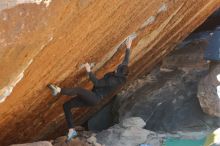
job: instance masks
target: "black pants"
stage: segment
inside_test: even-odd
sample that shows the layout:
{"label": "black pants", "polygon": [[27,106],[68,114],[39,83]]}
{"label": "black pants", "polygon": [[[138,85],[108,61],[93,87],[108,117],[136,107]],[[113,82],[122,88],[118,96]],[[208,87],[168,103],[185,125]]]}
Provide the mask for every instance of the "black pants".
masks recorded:
{"label": "black pants", "polygon": [[63,108],[64,110],[65,116],[69,130],[71,128],[74,128],[73,119],[73,117],[71,111],[72,108],[85,107],[92,106],[96,104],[100,99],[96,94],[91,91],[87,90],[83,88],[78,87],[76,88],[62,88],[61,90],[61,94],[64,95],[71,96],[75,96],[75,95],[77,96],[73,98],[63,104]]}

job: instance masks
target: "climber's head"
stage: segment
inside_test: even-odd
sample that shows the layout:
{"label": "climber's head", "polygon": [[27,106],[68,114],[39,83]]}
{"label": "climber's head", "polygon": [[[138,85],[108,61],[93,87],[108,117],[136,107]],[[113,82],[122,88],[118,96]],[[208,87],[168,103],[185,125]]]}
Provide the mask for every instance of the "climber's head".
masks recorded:
{"label": "climber's head", "polygon": [[117,71],[116,69],[115,74],[118,76],[124,76],[124,77],[128,76],[129,70],[128,71],[128,66],[123,64],[121,64],[117,67]]}

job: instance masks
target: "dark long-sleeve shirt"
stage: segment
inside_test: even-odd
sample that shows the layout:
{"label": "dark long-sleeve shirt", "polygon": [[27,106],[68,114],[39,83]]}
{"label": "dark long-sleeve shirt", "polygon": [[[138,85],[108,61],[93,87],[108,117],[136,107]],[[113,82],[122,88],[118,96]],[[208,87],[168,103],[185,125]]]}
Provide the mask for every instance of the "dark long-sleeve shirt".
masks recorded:
{"label": "dark long-sleeve shirt", "polygon": [[[98,80],[94,74],[95,73],[89,72],[88,74],[91,81],[93,82],[94,86],[92,90],[94,92],[100,97],[102,98],[102,97],[106,96],[115,90],[120,86],[124,84],[126,81],[126,76],[123,74],[119,75],[114,72],[112,72],[105,74],[103,78],[99,79]],[[130,53],[130,49],[126,49],[126,53],[123,61],[119,66],[118,68],[120,68],[120,66],[128,66]]]}

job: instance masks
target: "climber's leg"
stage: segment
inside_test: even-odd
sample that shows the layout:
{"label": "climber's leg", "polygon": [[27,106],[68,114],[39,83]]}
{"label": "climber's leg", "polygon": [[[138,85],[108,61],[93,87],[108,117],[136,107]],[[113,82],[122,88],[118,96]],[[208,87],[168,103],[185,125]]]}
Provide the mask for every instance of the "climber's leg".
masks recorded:
{"label": "climber's leg", "polygon": [[77,133],[74,128],[74,123],[73,116],[71,110],[71,109],[81,107],[89,106],[91,105],[85,102],[81,99],[78,97],[75,98],[73,98],[63,104],[63,108],[64,110],[65,116],[67,123],[68,128],[69,130],[67,138],[67,141],[69,141],[73,138],[77,136]]}
{"label": "climber's leg", "polygon": [[74,124],[73,117],[71,111],[72,108],[84,107],[89,106],[95,105],[98,101],[98,97],[92,92],[84,89],[82,88],[62,88],[60,93],[64,95],[69,95],[69,96],[73,95],[77,95],[77,97],[70,100],[65,103],[64,103],[63,107],[65,115],[65,116],[69,130],[68,135],[67,141],[68,141],[77,136],[77,133],[74,128]]}
{"label": "climber's leg", "polygon": [[77,95],[79,98],[85,102],[90,105],[94,105],[98,102],[100,98],[98,98],[98,96],[93,92],[89,90],[87,90],[83,88],[79,87],[74,87],[76,88],[61,88],[61,95],[73,96]]}
{"label": "climber's leg", "polygon": [[76,96],[77,95],[81,99],[89,104],[93,105],[97,103],[99,100],[98,96],[94,93],[93,92],[80,87],[70,88],[61,88],[55,85],[51,84],[49,84],[48,87],[51,91],[53,96],[55,96],[60,93],[62,95],[72,96]]}
{"label": "climber's leg", "polygon": [[72,113],[71,110],[72,108],[76,108],[86,106],[88,106],[88,104],[82,101],[80,98],[76,97],[77,98],[73,98],[63,104],[63,108],[65,115],[65,116],[69,130],[70,128],[74,128],[73,119]]}

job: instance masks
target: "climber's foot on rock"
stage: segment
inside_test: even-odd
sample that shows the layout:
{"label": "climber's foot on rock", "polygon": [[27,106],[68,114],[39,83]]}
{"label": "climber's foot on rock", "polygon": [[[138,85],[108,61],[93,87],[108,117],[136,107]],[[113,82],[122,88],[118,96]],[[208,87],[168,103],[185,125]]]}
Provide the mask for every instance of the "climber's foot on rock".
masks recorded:
{"label": "climber's foot on rock", "polygon": [[67,142],[68,142],[74,138],[77,137],[77,132],[74,130],[69,130],[69,132],[67,138]]}
{"label": "climber's foot on rock", "polygon": [[48,87],[51,91],[52,95],[52,96],[56,96],[60,93],[61,89],[61,88],[55,85],[51,84],[49,84]]}

